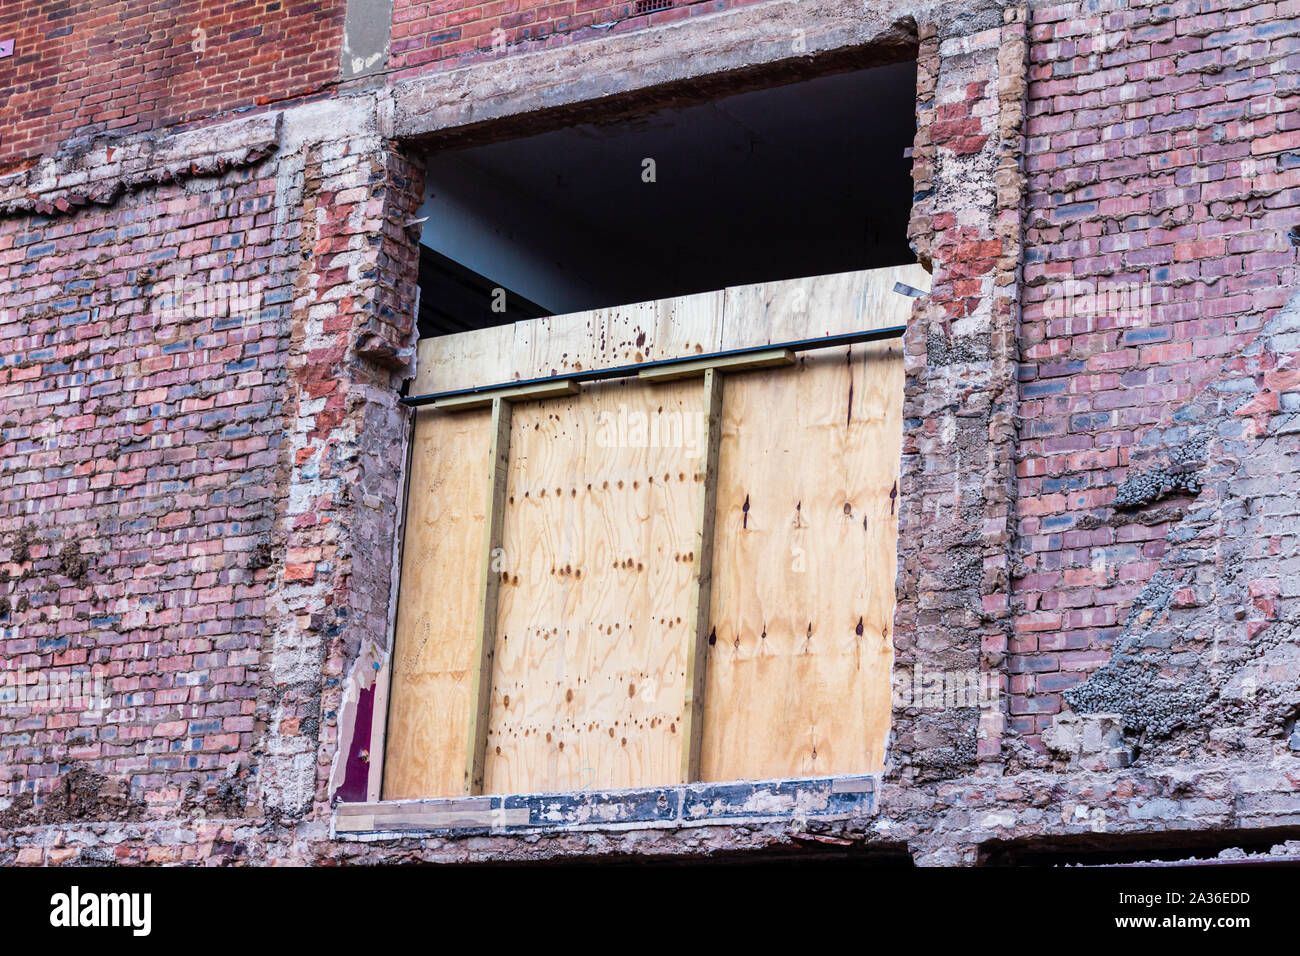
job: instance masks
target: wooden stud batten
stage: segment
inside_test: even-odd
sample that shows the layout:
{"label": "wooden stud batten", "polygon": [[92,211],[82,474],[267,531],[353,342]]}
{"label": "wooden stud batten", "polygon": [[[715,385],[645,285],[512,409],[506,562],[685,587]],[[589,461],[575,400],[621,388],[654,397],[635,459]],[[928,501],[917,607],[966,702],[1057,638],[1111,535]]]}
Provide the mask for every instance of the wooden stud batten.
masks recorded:
{"label": "wooden stud batten", "polygon": [[391,671],[394,655],[391,648],[388,653],[389,662],[387,667],[381,667],[376,673],[374,689],[367,784],[367,801],[374,802],[380,800],[382,794],[388,708],[391,683]]}
{"label": "wooden stud batten", "polygon": [[700,778],[705,683],[710,625],[712,570],[716,505],[718,489],[718,463],[721,439],[723,384],[724,375],[722,369],[710,367],[704,371],[704,395],[705,433],[702,445],[703,460],[694,538],[697,567],[691,599],[689,646],[687,655],[681,764],[682,783],[692,783]]}
{"label": "wooden stud batten", "polygon": [[486,509],[482,551],[480,555],[479,598],[474,634],[476,649],[472,659],[474,670],[470,700],[471,708],[466,759],[465,791],[472,795],[482,793],[485,773],[487,739],[491,699],[500,575],[493,565],[502,544],[512,418],[512,402],[498,394],[492,401],[491,445]]}
{"label": "wooden stud batten", "polygon": [[535,400],[564,397],[579,394],[579,384],[571,379],[561,379],[556,381],[538,383],[483,392],[453,396],[439,399],[433,403],[436,408],[451,411],[467,410],[486,407],[493,404],[496,400],[517,401]]}
{"label": "wooden stud batten", "polygon": [[776,348],[771,350],[740,355],[705,358],[695,361],[644,369],[637,376],[644,381],[661,382],[702,375],[713,369],[728,373],[795,364],[797,354],[791,349]]}

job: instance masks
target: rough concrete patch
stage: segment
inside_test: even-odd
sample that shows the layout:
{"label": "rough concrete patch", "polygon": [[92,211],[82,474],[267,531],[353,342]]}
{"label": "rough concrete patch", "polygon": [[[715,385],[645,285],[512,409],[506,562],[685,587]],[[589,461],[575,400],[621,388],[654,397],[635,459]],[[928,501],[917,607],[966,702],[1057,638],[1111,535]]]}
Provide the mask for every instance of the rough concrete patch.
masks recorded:
{"label": "rough concrete patch", "polygon": [[1140,473],[1129,475],[1119,487],[1114,502],[1116,509],[1137,509],[1172,496],[1197,496],[1202,488],[1202,481],[1197,472],[1205,463],[1206,449],[1206,436],[1196,436],[1181,444],[1165,449],[1162,454],[1163,462]]}
{"label": "rough concrete patch", "polygon": [[[338,144],[353,137],[379,136],[380,104],[388,94],[367,93],[305,103],[284,111],[279,143],[282,156],[296,154],[306,147],[322,143]],[[348,151],[359,155],[377,144],[362,140],[349,144]]]}
{"label": "rough concrete patch", "polygon": [[58,566],[58,572],[78,585],[86,583],[89,569],[89,559],[81,553],[79,541],[68,540],[59,553]]}
{"label": "rough concrete patch", "polygon": [[251,570],[257,570],[269,567],[274,561],[274,548],[270,533],[264,533],[258,537],[253,549],[249,553],[247,567]]}
{"label": "rough concrete patch", "polygon": [[393,0],[348,0],[345,18],[341,57],[341,77],[346,80],[381,72],[387,65],[390,46],[390,37],[393,8]]}
{"label": "rough concrete patch", "polygon": [[132,795],[127,778],[111,778],[79,765],[69,770],[39,805],[35,805],[34,796],[30,793],[19,794],[8,807],[0,811],[0,831],[23,826],[34,826],[88,821],[143,820],[146,808],[144,800]]}
{"label": "rough concrete patch", "polygon": [[971,337],[949,337],[940,335],[932,329],[927,331],[926,348],[927,362],[932,367],[966,364],[989,361],[991,353],[991,335],[987,334]]}
{"label": "rough concrete patch", "polygon": [[[1123,483],[1115,507],[1140,507],[1172,494],[1199,493],[1198,503],[1169,530],[1162,566],[1138,596],[1114,645],[1111,660],[1080,685],[1065,692],[1064,699],[1077,713],[1119,713],[1126,728],[1144,733],[1144,742],[1182,756],[1198,746],[1218,751],[1252,749],[1269,754],[1285,744],[1300,703],[1300,659],[1293,640],[1300,623],[1300,607],[1293,599],[1294,548],[1285,534],[1300,510],[1293,483],[1278,477],[1291,474],[1293,449],[1279,419],[1247,446],[1237,439],[1238,410],[1262,385],[1261,371],[1290,366],[1300,346],[1291,335],[1300,320],[1298,299],[1273,318],[1240,359],[1226,362],[1220,377],[1143,439],[1149,466]],[[1272,543],[1267,551],[1253,550],[1247,543],[1267,537]]]}
{"label": "rough concrete patch", "polygon": [[1082,714],[1118,714],[1125,728],[1159,737],[1169,736],[1175,729],[1191,722],[1206,702],[1207,690],[1200,675],[1186,675],[1176,680],[1161,673],[1165,654],[1159,649],[1152,652],[1149,647],[1149,630],[1160,623],[1168,610],[1178,584],[1173,572],[1161,570],[1135,600],[1121,635],[1115,644],[1112,660],[1095,672],[1082,684],[1065,692],[1064,696],[1071,709]]}
{"label": "rough concrete patch", "polygon": [[87,205],[112,206],[129,193],[152,186],[184,182],[195,177],[217,175],[256,164],[275,152],[279,136],[281,113],[259,115],[174,134],[146,134],[117,138],[101,138],[87,143],[73,154],[47,157],[20,176],[8,177],[0,186],[0,215],[73,215]]}
{"label": "rough concrete patch", "polygon": [[240,760],[236,759],[230,763],[221,779],[215,784],[204,785],[196,778],[190,780],[182,794],[182,809],[191,813],[200,812],[205,815],[231,818],[245,815],[250,801],[248,789],[249,773]]}

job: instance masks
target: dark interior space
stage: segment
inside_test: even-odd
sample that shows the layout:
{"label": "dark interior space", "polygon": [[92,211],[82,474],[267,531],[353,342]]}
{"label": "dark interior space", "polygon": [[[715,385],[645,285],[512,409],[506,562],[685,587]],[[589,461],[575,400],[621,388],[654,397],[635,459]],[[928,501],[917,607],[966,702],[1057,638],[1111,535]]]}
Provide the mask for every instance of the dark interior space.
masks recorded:
{"label": "dark interior space", "polygon": [[905,239],[912,198],[909,150],[914,136],[915,62],[907,62],[813,79],[604,124],[577,125],[517,139],[429,155],[421,272],[421,335],[430,336],[508,322],[535,315],[563,313],[719,289],[727,286],[904,264],[915,261]]}
{"label": "dark interior space", "polygon": [[553,314],[514,292],[505,291],[500,297],[501,308],[494,312],[490,306],[495,289],[502,287],[444,255],[421,244],[420,259],[421,295],[419,305],[419,325],[422,337],[449,334]]}
{"label": "dark interior space", "polygon": [[[1215,859],[1223,850],[1239,850],[1246,854],[1268,854],[1273,846],[1300,839],[1300,829],[1293,827],[1180,831],[1176,830],[1123,834],[1098,833],[1048,837],[1031,837],[985,843],[980,849],[980,864],[991,866],[1117,866],[1137,864],[1154,865],[1165,862]],[[1255,858],[1223,861],[1231,865],[1296,865],[1295,856]]]}

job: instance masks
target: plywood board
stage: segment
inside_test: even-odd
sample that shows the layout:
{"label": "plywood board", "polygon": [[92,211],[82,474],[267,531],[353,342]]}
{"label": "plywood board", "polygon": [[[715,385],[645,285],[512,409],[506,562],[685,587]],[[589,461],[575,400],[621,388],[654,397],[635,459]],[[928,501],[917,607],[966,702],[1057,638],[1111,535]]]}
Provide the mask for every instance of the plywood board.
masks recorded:
{"label": "plywood board", "polygon": [[512,381],[651,361],[903,324],[908,320],[913,300],[892,290],[896,282],[927,290],[931,279],[920,265],[913,265],[754,284],[705,293],[522,321],[514,324],[421,340],[418,349],[417,373],[411,394],[422,394],[502,384]]}
{"label": "plywood board", "polygon": [[473,677],[474,631],[489,465],[491,410],[450,413],[421,409],[417,417],[411,461],[402,573],[391,679],[383,793],[386,800],[455,795],[463,793]]}
{"label": "plywood board", "polygon": [[876,772],[881,769],[889,724],[898,475],[903,381],[901,342],[803,352],[797,366],[729,377],[724,392],[712,590],[712,635],[707,659],[702,778],[711,781]]}
{"label": "plywood board", "polygon": [[703,451],[702,391],[699,380],[657,385],[621,380],[587,386],[580,396],[515,406],[504,536],[504,571],[498,614],[498,636],[488,740],[486,793],[613,788],[677,782],[680,768],[691,587],[698,556],[693,553],[698,471]]}
{"label": "plywood board", "polygon": [[412,396],[499,384],[518,378],[511,368],[515,334],[515,324],[493,327],[420,340],[417,351],[417,372],[411,388]]}
{"label": "plywood board", "polygon": [[717,351],[720,347],[724,293],[719,291],[520,322],[517,326],[512,367],[521,377],[552,376]]}
{"label": "plywood board", "polygon": [[[695,764],[683,743],[691,639],[691,596],[699,592],[698,518],[702,499],[704,394],[697,378],[659,384],[629,379],[584,385],[580,395],[513,404],[498,584],[495,657],[481,678],[488,707],[483,789],[489,793],[626,787],[680,782]],[[703,707],[700,779],[715,780],[873,772],[880,769],[888,723],[897,474],[903,377],[899,342],[801,353],[793,367],[729,372],[723,392],[713,570]],[[414,438],[409,509],[391,684],[383,795],[388,800],[464,793],[475,682],[475,630],[489,474],[490,411],[420,411]],[[927,289],[929,276],[916,266],[785,281],[519,323],[420,342],[415,395],[905,324],[915,300],[893,291],[895,281]]]}
{"label": "plywood board", "polygon": [[524,321],[508,325],[422,340],[418,347],[417,370],[411,393],[417,395],[502,384],[514,381],[717,351],[721,348],[724,292],[718,291]]}
{"label": "plywood board", "polygon": [[725,290],[724,323],[721,349],[730,350],[868,330],[907,324],[915,299],[894,291],[895,282],[901,282],[923,290],[929,287],[929,276],[919,264],[733,287]]}

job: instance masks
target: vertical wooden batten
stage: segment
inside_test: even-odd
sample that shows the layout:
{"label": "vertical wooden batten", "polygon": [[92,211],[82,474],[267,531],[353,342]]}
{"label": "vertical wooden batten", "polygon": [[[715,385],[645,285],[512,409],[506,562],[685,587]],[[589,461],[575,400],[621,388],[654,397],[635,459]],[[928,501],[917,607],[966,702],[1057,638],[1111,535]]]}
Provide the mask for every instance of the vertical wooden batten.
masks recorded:
{"label": "vertical wooden batten", "polygon": [[710,624],[712,571],[723,392],[723,374],[720,369],[710,368],[705,371],[703,410],[706,417],[702,461],[703,476],[700,484],[694,537],[697,566],[691,598],[689,645],[687,659],[686,691],[683,715],[682,782],[688,783],[699,780],[703,726],[703,703]]}
{"label": "vertical wooden batten", "polygon": [[470,795],[483,793],[495,643],[500,574],[493,566],[502,544],[512,418],[512,405],[506,398],[493,398],[486,516],[480,560],[479,603],[475,626],[475,652],[471,662],[474,669],[471,691],[471,708],[466,759],[465,790]]}

